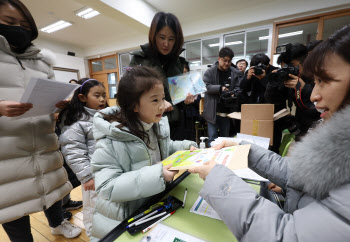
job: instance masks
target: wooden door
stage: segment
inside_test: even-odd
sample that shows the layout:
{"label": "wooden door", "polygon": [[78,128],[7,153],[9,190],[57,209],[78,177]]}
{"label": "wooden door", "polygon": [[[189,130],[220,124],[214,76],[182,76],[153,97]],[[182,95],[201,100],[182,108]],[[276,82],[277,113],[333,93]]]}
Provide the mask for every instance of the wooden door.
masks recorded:
{"label": "wooden door", "polygon": [[109,99],[110,96],[109,91],[108,78],[108,74],[106,73],[102,74],[95,74],[91,75],[91,78],[95,79],[102,83],[104,85],[106,92],[107,101],[110,107],[111,106],[115,106],[116,104],[116,99]]}

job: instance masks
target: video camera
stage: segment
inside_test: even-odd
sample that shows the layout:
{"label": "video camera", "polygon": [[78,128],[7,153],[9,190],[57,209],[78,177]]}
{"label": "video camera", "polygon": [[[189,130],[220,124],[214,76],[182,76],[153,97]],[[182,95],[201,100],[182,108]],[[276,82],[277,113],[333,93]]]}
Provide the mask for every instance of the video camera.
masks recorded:
{"label": "video camera", "polygon": [[297,76],[299,75],[299,67],[297,66],[289,65],[285,64],[281,69],[278,69],[276,73],[280,82],[284,82],[290,79],[289,74],[291,74]]}
{"label": "video camera", "polygon": [[299,75],[299,68],[300,67],[291,65],[290,63],[292,55],[292,46],[294,46],[290,43],[282,45],[276,47],[276,53],[281,55],[279,58],[283,56],[282,62],[287,63],[282,66],[282,68],[278,69],[277,72],[272,74],[270,78],[272,83],[276,86],[280,83],[282,83],[290,79],[289,74],[291,74],[297,76]]}
{"label": "video camera", "polygon": [[254,74],[258,76],[263,74],[263,70],[266,70],[266,65],[265,65],[261,63],[257,64],[259,65],[253,67],[254,71]]}
{"label": "video camera", "polygon": [[[238,96],[242,91],[238,89],[233,89],[235,90],[226,91],[222,91],[220,97],[220,101],[223,105],[225,107],[230,107],[228,108],[236,107],[238,103]],[[227,88],[229,88],[229,85],[226,85]]]}

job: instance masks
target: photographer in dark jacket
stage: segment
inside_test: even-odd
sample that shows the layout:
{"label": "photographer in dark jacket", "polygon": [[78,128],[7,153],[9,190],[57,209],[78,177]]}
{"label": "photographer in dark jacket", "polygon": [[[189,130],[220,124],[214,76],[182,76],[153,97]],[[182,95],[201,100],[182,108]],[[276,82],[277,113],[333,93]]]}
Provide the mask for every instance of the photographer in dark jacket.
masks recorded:
{"label": "photographer in dark jacket", "polygon": [[271,72],[277,68],[269,64],[270,62],[270,58],[264,54],[257,54],[252,57],[250,64],[250,68],[246,73],[241,83],[241,88],[246,96],[245,103],[255,104],[262,103],[266,103],[264,98],[264,94],[266,89],[267,83],[268,82],[267,77]]}
{"label": "photographer in dark jacket", "polygon": [[[285,45],[285,51],[283,51],[276,62],[282,66],[282,68],[268,76],[268,82],[265,94],[266,101],[275,104],[275,113],[286,107],[286,101],[287,99],[289,108],[291,109],[293,102],[296,107],[295,121],[291,122],[293,123],[288,122],[280,126],[285,126],[278,130],[275,130],[274,143],[274,147],[278,150],[283,129],[284,128],[295,125],[299,130],[298,138],[305,135],[314,122],[320,119],[320,113],[315,108],[314,104],[310,101],[310,97],[313,87],[312,81],[307,77],[303,75],[303,63],[309,53],[305,45],[297,43],[295,44],[289,44]],[[279,142],[279,144],[275,144],[275,142]]]}
{"label": "photographer in dark jacket", "polygon": [[232,49],[225,47],[219,51],[219,56],[218,61],[207,70],[204,75],[203,80],[206,84],[207,92],[205,93],[203,117],[205,118],[208,124],[208,141],[209,145],[214,139],[218,137],[218,128],[220,131],[220,137],[227,137],[229,136],[231,121],[226,115],[234,111],[240,111],[240,86],[243,75],[240,71],[233,67],[231,62],[234,55]]}

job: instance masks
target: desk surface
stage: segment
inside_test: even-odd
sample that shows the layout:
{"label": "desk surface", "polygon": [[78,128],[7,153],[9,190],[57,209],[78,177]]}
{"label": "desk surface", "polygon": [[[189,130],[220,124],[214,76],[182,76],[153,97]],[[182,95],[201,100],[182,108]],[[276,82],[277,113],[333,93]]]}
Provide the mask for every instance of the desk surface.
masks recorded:
{"label": "desk surface", "polygon": [[[199,195],[198,194],[203,185],[204,181],[199,178],[197,174],[191,174],[173,189],[169,194],[170,195],[174,196],[180,200],[183,200],[185,188],[188,188],[187,196],[185,204],[185,208],[179,208],[173,216],[171,216],[162,222],[163,223],[168,226],[175,229],[206,241],[219,241],[223,242],[228,241],[237,241],[233,235],[222,221],[199,215],[190,212],[191,207],[192,207]],[[116,241],[140,241],[145,234],[140,233],[140,234],[133,236],[126,232],[119,237]],[[258,186],[252,186],[256,189],[259,189]]]}

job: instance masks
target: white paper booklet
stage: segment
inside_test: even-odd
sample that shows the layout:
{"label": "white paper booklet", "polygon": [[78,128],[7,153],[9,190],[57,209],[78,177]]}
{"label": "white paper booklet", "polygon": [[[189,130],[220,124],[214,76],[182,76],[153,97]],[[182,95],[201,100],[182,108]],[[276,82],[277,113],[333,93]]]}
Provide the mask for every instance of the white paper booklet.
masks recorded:
{"label": "white paper booklet", "polygon": [[201,215],[216,219],[221,220],[217,213],[215,211],[203,198],[199,196],[194,204],[190,210],[190,212],[200,215]]}
{"label": "white paper booklet", "polygon": [[171,228],[161,223],[157,225],[146,235],[148,236],[143,237],[140,242],[148,242],[152,241],[157,242],[172,242],[176,241],[195,242],[205,242],[205,241],[192,236],[187,234]]}
{"label": "white paper booklet", "polygon": [[21,103],[32,103],[34,107],[24,114],[15,118],[17,119],[38,116],[53,113],[56,109],[55,105],[59,102],[64,100],[76,89],[81,85],[66,83],[47,79],[35,78],[31,78],[25,90],[23,95],[20,100]]}
{"label": "white paper booklet", "polygon": [[[258,145],[263,148],[268,149],[270,140],[270,138],[255,136],[238,133],[236,138],[219,137],[212,142],[211,145],[214,146],[220,143],[224,140],[231,140],[237,143],[239,143],[244,140],[245,141]],[[248,180],[261,181],[267,182],[268,180],[262,177],[252,170],[248,168],[243,168],[245,169],[240,169],[232,171],[236,174],[236,175],[240,177]]]}

